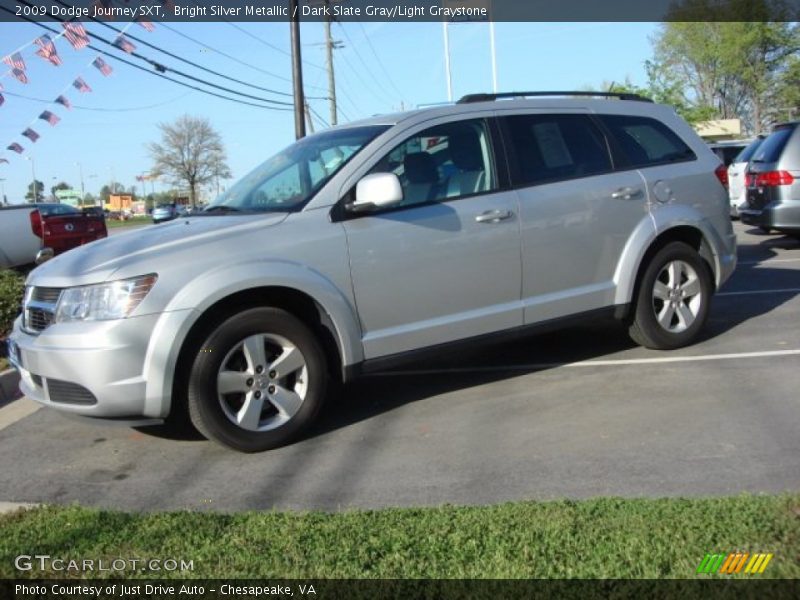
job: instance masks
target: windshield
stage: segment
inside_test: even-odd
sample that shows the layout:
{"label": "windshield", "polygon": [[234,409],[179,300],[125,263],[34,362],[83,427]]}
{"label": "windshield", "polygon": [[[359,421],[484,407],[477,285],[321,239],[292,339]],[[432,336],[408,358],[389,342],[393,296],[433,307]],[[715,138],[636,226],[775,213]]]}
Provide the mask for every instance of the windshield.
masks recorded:
{"label": "windshield", "polygon": [[329,131],[304,138],[285,149],[256,168],[219,197],[206,208],[204,212],[273,211],[282,212],[298,210],[308,202],[319,189],[368,143],[389,127],[382,125],[348,128]]}

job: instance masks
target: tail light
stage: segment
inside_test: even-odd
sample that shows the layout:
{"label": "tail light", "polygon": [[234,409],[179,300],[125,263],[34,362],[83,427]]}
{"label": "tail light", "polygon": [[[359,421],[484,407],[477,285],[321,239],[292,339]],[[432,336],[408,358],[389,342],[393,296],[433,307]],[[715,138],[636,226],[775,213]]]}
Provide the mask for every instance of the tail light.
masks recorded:
{"label": "tail light", "polygon": [[729,182],[727,169],[724,164],[720,164],[715,170],[714,173],[724,188],[728,188]]}
{"label": "tail light", "polygon": [[786,185],[790,185],[794,182],[794,178],[788,171],[770,171],[766,172],[755,174],[755,185],[759,187],[773,187]]}
{"label": "tail light", "polygon": [[32,232],[39,238],[43,238],[42,223],[42,218],[40,212],[37,210],[33,210],[30,214],[30,219]]}

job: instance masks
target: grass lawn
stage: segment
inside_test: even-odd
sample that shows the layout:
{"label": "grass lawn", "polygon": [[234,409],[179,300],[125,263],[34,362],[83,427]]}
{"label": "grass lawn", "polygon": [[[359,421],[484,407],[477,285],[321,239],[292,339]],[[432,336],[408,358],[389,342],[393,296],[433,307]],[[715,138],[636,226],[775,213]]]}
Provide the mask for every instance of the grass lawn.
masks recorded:
{"label": "grass lawn", "polygon": [[[0,516],[0,578],[15,577],[14,557],[20,554],[46,554],[54,557],[107,559],[164,557],[194,561],[193,573],[173,573],[174,577],[343,578],[659,578],[730,577],[694,574],[705,554],[738,551],[774,553],[774,557],[762,577],[800,578],[800,494],[777,496],[744,496],[709,499],[595,499],[584,501],[531,502],[511,503],[488,507],[451,507],[322,513],[252,512],[231,515],[193,512],[134,514],[73,507],[47,507]],[[41,577],[49,573],[31,570],[24,576]]]}
{"label": "grass lawn", "polygon": [[0,372],[4,371],[10,367],[10,365],[7,359],[5,358],[0,357]]}
{"label": "grass lawn", "polygon": [[107,219],[106,224],[107,228],[117,228],[132,227],[152,224],[152,218],[148,217],[136,217],[125,221],[113,219]]}

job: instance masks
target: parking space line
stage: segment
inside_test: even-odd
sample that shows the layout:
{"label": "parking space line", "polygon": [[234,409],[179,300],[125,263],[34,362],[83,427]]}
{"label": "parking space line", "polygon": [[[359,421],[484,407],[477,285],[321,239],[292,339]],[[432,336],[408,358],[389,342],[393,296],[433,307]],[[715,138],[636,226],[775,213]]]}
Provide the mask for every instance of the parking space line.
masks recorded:
{"label": "parking space line", "polygon": [[27,398],[22,398],[0,408],[0,431],[13,424],[38,411],[41,405]]}
{"label": "parking space line", "polygon": [[409,370],[370,374],[369,376],[383,377],[437,374],[513,371],[531,371],[565,367],[605,367],[690,362],[731,360],[753,358],[792,356],[800,355],[800,349],[749,352],[722,354],[678,356],[625,359],[601,360],[591,360],[568,363],[538,363],[514,365],[502,365],[486,367],[467,367],[421,370]]}
{"label": "parking space line", "polygon": [[762,260],[742,261],[738,261],[738,265],[751,265],[768,264],[782,262],[800,262],[800,257],[795,258],[769,259]]}
{"label": "parking space line", "polygon": [[789,293],[800,293],[800,288],[777,288],[779,289],[759,290],[752,290],[736,291],[717,293],[716,296],[728,296],[751,295],[766,294]]}

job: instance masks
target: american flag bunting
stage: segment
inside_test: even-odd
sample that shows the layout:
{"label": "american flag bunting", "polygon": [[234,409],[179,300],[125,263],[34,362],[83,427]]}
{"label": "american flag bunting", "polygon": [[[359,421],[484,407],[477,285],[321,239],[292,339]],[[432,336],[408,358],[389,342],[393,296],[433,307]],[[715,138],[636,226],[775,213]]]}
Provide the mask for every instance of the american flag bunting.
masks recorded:
{"label": "american flag bunting", "polygon": [[112,67],[105,62],[102,58],[98,57],[91,64],[98,69],[105,77],[110,76],[112,72]]}
{"label": "american flag bunting", "polygon": [[58,54],[54,43],[48,34],[44,34],[35,40],[35,42],[40,48],[35,53],[55,66],[58,66],[62,64],[62,60]]}
{"label": "american flag bunting", "polygon": [[44,111],[39,115],[39,119],[41,119],[47,122],[52,126],[54,126],[61,120],[58,116],[53,113],[49,111]]}
{"label": "american flag bunting", "polygon": [[72,84],[78,91],[82,93],[86,93],[91,92],[91,87],[79,76]]}
{"label": "american flag bunting", "polygon": [[78,22],[61,23],[65,31],[65,36],[71,45],[77,50],[79,50],[89,45],[90,41],[87,33],[82,24]]}
{"label": "american flag bunting", "polygon": [[35,143],[39,138],[40,136],[37,132],[30,128],[26,128],[22,133],[22,135],[26,137]]}
{"label": "american flag bunting", "polygon": [[14,53],[3,58],[3,62],[14,69],[23,70],[23,72],[26,68],[26,65],[22,56],[18,52],[14,52]]}

